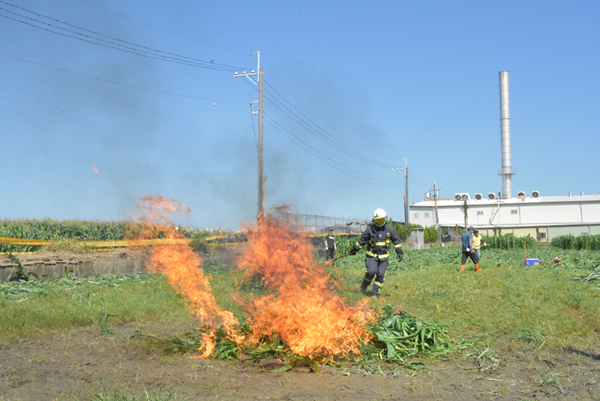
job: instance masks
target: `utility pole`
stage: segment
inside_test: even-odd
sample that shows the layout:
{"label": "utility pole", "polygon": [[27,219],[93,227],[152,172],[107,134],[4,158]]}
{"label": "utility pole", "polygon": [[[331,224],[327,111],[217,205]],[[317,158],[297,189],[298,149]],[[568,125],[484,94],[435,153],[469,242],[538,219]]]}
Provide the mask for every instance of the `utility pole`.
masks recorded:
{"label": "utility pole", "polygon": [[[260,66],[260,51],[250,53],[250,55],[257,54],[258,64],[256,73],[253,69],[249,74],[245,71],[241,74],[235,72],[234,77],[245,77],[258,86],[259,91],[258,108],[258,191],[258,207],[257,218],[259,219],[266,214],[266,177],[264,173],[263,154],[263,70]],[[254,81],[250,76],[257,76],[257,81]],[[251,105],[255,104],[251,101]],[[255,114],[254,110],[251,114]]]}
{"label": "utility pole", "polygon": [[438,204],[437,204],[439,189],[441,185],[439,187],[437,186],[435,178],[434,177],[433,192],[433,196],[435,203],[435,211],[436,225],[436,229],[438,233],[438,239],[440,243],[443,247],[442,240],[441,230],[439,222]]}
{"label": "utility pole", "polygon": [[405,238],[406,244],[408,244],[409,232],[409,219],[408,196],[408,177],[407,158],[402,158],[405,162],[405,168],[394,168],[391,170],[396,172],[403,173],[405,177],[405,185],[406,193],[404,197],[404,201],[405,223]]}

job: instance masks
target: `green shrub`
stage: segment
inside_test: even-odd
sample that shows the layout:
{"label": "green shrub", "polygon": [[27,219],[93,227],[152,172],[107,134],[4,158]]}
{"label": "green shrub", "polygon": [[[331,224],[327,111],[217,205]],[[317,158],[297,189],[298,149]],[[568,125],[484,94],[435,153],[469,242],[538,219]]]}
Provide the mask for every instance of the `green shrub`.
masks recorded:
{"label": "green shrub", "polygon": [[486,237],[486,241],[487,245],[491,248],[502,249],[523,249],[525,243],[528,249],[532,249],[538,246],[538,243],[535,239],[528,235],[527,237],[515,237],[511,235],[497,235],[490,237]]}
{"label": "green shrub", "polygon": [[439,235],[437,229],[434,227],[426,227],[424,230],[424,240],[426,243],[437,242],[439,239]]}
{"label": "green shrub", "polygon": [[[406,224],[393,221],[391,219],[388,219],[387,224],[391,226],[395,229],[399,236],[402,242],[406,242],[406,232],[405,225]],[[424,228],[420,225],[418,224],[413,224],[409,223],[409,236],[410,234],[414,228]]]}
{"label": "green shrub", "polygon": [[552,246],[563,249],[586,250],[600,250],[600,235],[586,236],[582,236],[576,237],[572,235],[566,235],[553,238],[551,242]]}
{"label": "green shrub", "polygon": [[201,254],[209,254],[210,252],[210,247],[206,239],[202,237],[198,237],[190,241],[189,245],[192,249],[195,252]]}

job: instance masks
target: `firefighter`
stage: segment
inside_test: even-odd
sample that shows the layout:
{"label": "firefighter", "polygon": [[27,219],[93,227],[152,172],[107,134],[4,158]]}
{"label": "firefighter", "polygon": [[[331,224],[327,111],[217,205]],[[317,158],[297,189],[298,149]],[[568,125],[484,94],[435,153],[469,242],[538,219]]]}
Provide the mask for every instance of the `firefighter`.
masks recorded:
{"label": "firefighter", "polygon": [[365,264],[367,270],[363,281],[359,291],[366,295],[367,289],[375,277],[372,289],[369,295],[375,297],[379,297],[379,292],[383,284],[390,254],[388,249],[392,243],[396,252],[398,260],[402,261],[403,253],[399,236],[393,227],[386,224],[387,215],[383,209],[377,209],[374,213],[373,223],[368,226],[350,252],[353,256],[367,244]]}
{"label": "firefighter", "polygon": [[334,259],[336,249],[335,237],[333,233],[333,229],[329,229],[329,233],[325,238],[325,240],[326,260],[330,260]]}

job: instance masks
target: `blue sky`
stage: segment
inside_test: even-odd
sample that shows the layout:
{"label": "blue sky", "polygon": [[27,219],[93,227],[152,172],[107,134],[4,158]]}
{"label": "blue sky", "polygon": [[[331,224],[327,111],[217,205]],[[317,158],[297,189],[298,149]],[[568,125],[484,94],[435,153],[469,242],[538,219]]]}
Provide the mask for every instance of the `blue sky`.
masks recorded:
{"label": "blue sky", "polygon": [[434,181],[442,185],[441,197],[452,197],[456,192],[484,193],[501,191],[499,71],[510,72],[513,192],[539,190],[543,196],[599,191],[598,131],[600,32],[600,3],[595,1],[369,1],[246,1],[10,0],[0,2],[0,130],[2,142],[0,164],[0,218],[39,218],[116,220],[127,219],[139,195],[156,194],[182,201],[192,208],[192,217],[184,223],[198,227],[238,229],[238,223],[251,221],[256,214],[257,178],[256,147],[257,117],[251,114],[249,102],[258,99],[256,87],[243,78],[234,78],[235,71],[256,69],[256,57],[248,54],[260,50],[265,76],[265,109],[264,148],[268,207],[285,203],[302,213],[369,218],[375,208],[384,208],[395,220],[403,220],[404,177],[390,167],[409,167],[409,201],[418,203]]}

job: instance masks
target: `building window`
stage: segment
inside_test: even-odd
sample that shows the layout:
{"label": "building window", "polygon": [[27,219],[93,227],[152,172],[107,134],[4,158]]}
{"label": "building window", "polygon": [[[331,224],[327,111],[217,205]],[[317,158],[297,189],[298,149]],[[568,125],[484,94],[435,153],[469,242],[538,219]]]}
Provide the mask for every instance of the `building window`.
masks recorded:
{"label": "building window", "polygon": [[512,209],[511,211],[511,215],[513,215],[518,214],[518,210],[516,209]]}
{"label": "building window", "polygon": [[424,213],[424,218],[429,218],[429,213],[427,212]]}
{"label": "building window", "polygon": [[482,216],[483,215],[483,211],[477,211],[477,215],[480,216]]}
{"label": "building window", "polygon": [[414,213],[414,218],[419,218],[419,213]]}

